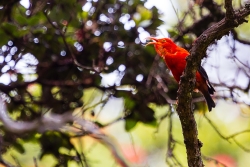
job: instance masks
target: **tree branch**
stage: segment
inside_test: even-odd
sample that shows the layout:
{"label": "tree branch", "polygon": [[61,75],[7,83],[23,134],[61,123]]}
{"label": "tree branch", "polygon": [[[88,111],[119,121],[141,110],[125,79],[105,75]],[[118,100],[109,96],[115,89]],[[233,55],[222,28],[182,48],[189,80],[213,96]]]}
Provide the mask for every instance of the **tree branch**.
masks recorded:
{"label": "tree branch", "polygon": [[71,112],[67,112],[61,115],[57,114],[47,114],[38,119],[29,122],[19,121],[15,121],[13,120],[8,116],[6,106],[4,101],[0,95],[0,119],[2,122],[6,130],[12,133],[19,134],[31,132],[33,131],[42,133],[47,131],[50,130],[61,130],[66,124],[71,123],[76,123],[81,126],[81,127],[84,132],[84,134],[88,134],[92,137],[99,140],[101,142],[109,148],[118,164],[119,164],[123,167],[130,167],[131,165],[127,162],[118,148],[118,147],[114,142],[113,140],[112,140],[102,132],[100,131],[99,127],[92,122],[78,117],[73,116]]}
{"label": "tree branch", "polygon": [[195,75],[197,70],[201,63],[201,60],[205,55],[206,50],[208,46],[216,40],[220,39],[223,36],[229,33],[229,31],[241,24],[247,21],[244,18],[250,14],[250,3],[247,3],[244,8],[240,9],[241,10],[235,12],[235,21],[229,21],[225,18],[211,27],[209,28],[200,35],[195,42],[190,52],[191,54],[187,59],[187,65],[184,74],[181,78],[180,85],[178,92],[178,100],[179,102],[177,107],[177,111],[181,122],[184,139],[184,142],[186,146],[188,163],[190,167],[196,166],[197,167],[204,167],[201,155],[200,148],[202,147],[202,143],[197,138],[198,135],[196,123],[193,113],[192,108],[192,93],[194,89],[195,85]]}
{"label": "tree branch", "polygon": [[232,0],[225,0],[225,6],[224,6],[226,10],[226,19],[232,21],[234,21],[234,16],[235,18],[234,11],[232,4]]}
{"label": "tree branch", "polygon": [[249,133],[250,131],[250,130],[246,130],[239,132],[233,134],[228,136],[224,136],[219,130],[219,128],[217,128],[215,124],[205,115],[204,116],[205,118],[212,127],[221,138],[229,142],[230,143],[231,143],[230,140],[231,138],[235,143],[235,144],[243,150],[247,152],[250,152],[250,149],[248,148],[247,148],[238,142],[236,139],[237,136],[245,133]]}
{"label": "tree branch", "polygon": [[44,14],[48,21],[54,29],[58,30],[65,46],[67,50],[68,51],[69,51],[71,57],[72,57],[74,64],[78,67],[83,68],[81,69],[94,70],[94,71],[99,73],[102,71],[99,71],[99,68],[93,67],[94,68],[86,66],[85,66],[79,63],[78,60],[77,60],[75,55],[72,50],[69,46],[66,41],[64,32],[62,32],[62,31],[57,25],[53,23],[46,12],[44,12]]}
{"label": "tree branch", "polygon": [[190,33],[192,33],[196,35],[197,37],[205,31],[211,24],[219,21],[223,18],[224,18],[225,13],[221,10],[221,6],[216,3],[212,0],[203,0],[202,5],[201,3],[202,7],[200,10],[202,10],[202,8],[207,8],[205,9],[209,10],[210,14],[203,16],[198,20],[196,21],[194,18],[194,23],[190,26],[183,30],[174,40],[174,41],[178,41],[183,38],[184,35]]}
{"label": "tree branch", "polygon": [[204,156],[202,156],[204,160],[209,161],[215,162],[214,163],[215,165],[221,167],[227,167],[224,163],[220,162],[217,160],[213,158],[209,157],[202,155]]}

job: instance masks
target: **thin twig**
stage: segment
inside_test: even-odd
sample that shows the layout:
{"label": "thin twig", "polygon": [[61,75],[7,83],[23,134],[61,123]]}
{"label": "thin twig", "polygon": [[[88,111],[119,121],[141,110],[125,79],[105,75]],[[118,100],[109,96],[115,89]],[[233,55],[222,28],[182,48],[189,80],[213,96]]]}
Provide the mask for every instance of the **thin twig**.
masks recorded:
{"label": "thin twig", "polygon": [[33,158],[34,164],[35,167],[38,167],[37,160],[34,156]]}
{"label": "thin twig", "polygon": [[158,65],[159,59],[160,59],[158,55],[156,55],[153,63],[152,64],[151,68],[150,69],[148,77],[146,82],[146,86],[149,87],[152,81],[152,79],[154,75],[156,66]]}
{"label": "thin twig", "polygon": [[172,118],[173,120],[172,115],[175,113],[170,110],[169,115],[169,123],[168,138],[168,147],[166,159],[171,159],[173,161],[173,165],[176,166],[182,167],[183,166],[177,158],[173,153],[175,146],[175,140],[174,140],[172,131],[173,127],[173,122]]}
{"label": "thin twig", "polygon": [[217,125],[213,125],[215,124],[205,115],[207,114],[204,114],[204,117],[213,128],[220,137],[224,139],[230,143],[231,143],[228,139],[228,138],[223,135],[216,126]]}
{"label": "thin twig", "polygon": [[233,138],[244,133],[250,133],[250,130],[243,130],[245,131],[238,132],[234,134],[230,135],[226,137],[228,139]]}
{"label": "thin twig", "polygon": [[213,158],[202,155],[202,158],[207,161],[212,161],[217,165],[219,165],[223,167],[227,167],[224,163],[220,162],[217,160]]}
{"label": "thin twig", "polygon": [[67,50],[69,51],[70,55],[72,58],[75,65],[83,69],[92,70],[99,73],[102,71],[97,70],[100,68],[96,68],[85,66],[83,65],[78,62],[75,55],[72,50],[68,45],[66,41],[64,33],[57,25],[53,23],[46,12],[44,12],[44,14],[48,21],[52,26],[53,27],[57,30],[59,31],[60,35],[62,38],[64,44]]}
{"label": "thin twig", "polygon": [[179,18],[177,10],[176,10],[172,1],[173,0],[170,0],[171,4],[172,7],[175,13],[179,23],[180,22],[181,22]]}
{"label": "thin twig", "polygon": [[128,134],[131,141],[132,149],[133,147],[134,156],[137,157],[138,157],[136,150],[135,145],[134,139],[130,131]]}
{"label": "thin twig", "polygon": [[213,128],[220,137],[225,140],[229,142],[230,143],[231,143],[230,140],[231,138],[235,143],[235,144],[245,151],[248,152],[250,152],[250,149],[247,148],[238,142],[235,138],[237,136],[244,133],[250,133],[250,130],[246,130],[239,132],[236,133],[228,136],[227,137],[222,134],[210,119],[205,115],[204,116],[204,117]]}
{"label": "thin twig", "polygon": [[243,150],[247,152],[250,152],[250,149],[249,149],[245,147],[234,138],[232,138],[233,140],[236,144],[237,145]]}
{"label": "thin twig", "polygon": [[98,140],[110,149],[113,154],[114,159],[116,160],[118,164],[123,167],[127,167],[132,166],[126,160],[120,150],[118,146],[114,142],[114,141],[103,133],[97,125],[90,121],[77,117],[73,116],[71,111],[67,112],[63,114],[54,114],[50,113],[34,120],[32,121],[15,121],[8,116],[7,112],[6,105],[1,96],[0,97],[0,119],[4,126],[7,131],[14,133],[19,134],[36,131],[41,133],[45,132],[49,130],[62,130],[65,126],[66,124],[74,122],[75,123],[82,127],[82,132],[86,134],[87,133],[93,138],[97,139]]}
{"label": "thin twig", "polygon": [[2,158],[2,155],[0,155],[0,164],[1,164],[7,167],[18,167],[16,166],[15,166],[6,161]]}
{"label": "thin twig", "polygon": [[17,165],[17,167],[21,167],[19,160],[13,155],[10,156],[14,159],[14,160]]}

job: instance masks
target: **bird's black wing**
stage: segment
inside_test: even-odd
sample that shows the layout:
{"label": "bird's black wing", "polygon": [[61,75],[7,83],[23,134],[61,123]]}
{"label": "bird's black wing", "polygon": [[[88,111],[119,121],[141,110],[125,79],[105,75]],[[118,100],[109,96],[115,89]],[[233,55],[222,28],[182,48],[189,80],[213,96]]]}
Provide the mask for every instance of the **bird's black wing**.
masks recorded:
{"label": "bird's black wing", "polygon": [[205,70],[201,65],[198,69],[198,71],[201,75],[206,81],[207,82],[208,90],[210,94],[214,94],[215,90],[209,81],[208,75],[207,74]]}

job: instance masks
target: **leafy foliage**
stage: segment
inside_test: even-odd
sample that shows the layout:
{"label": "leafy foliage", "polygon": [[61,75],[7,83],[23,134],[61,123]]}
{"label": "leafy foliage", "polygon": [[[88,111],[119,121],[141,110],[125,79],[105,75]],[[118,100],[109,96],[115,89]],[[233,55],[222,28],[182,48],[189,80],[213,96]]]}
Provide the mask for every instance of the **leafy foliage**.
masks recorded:
{"label": "leafy foliage", "polygon": [[[168,158],[167,163],[171,166],[179,163],[174,153],[174,147],[177,142],[172,135],[172,124],[174,107],[166,107],[168,112],[156,117],[157,107],[150,108],[150,105],[159,106],[176,104],[178,86],[164,63],[155,53],[153,47],[145,47],[146,37],[156,34],[157,28],[164,23],[160,18],[160,13],[155,6],[149,9],[145,7],[146,0],[108,0],[104,1],[98,0],[30,0],[30,6],[26,8],[20,4],[18,0],[0,1],[0,83],[1,96],[5,98],[7,103],[8,113],[13,120],[27,122],[42,118],[47,113],[63,114],[69,112],[76,113],[83,119],[89,119],[101,128],[120,120],[125,120],[124,130],[130,131],[137,125],[141,123],[154,127],[165,118],[169,119],[168,146]],[[68,124],[74,134],[63,131],[32,132],[17,135],[9,132],[4,126],[0,126],[0,150],[3,155],[13,148],[21,154],[26,154],[26,148],[23,143],[30,142],[38,144],[41,149],[39,159],[45,159],[47,155],[53,155],[56,160],[55,166],[68,166],[71,161],[77,162],[79,166],[87,166],[88,159],[79,150],[73,141],[74,137],[80,137],[89,135],[79,132],[79,128],[72,122]],[[221,6],[210,0],[195,1],[195,2],[188,12],[184,13],[178,24],[168,31],[171,38],[186,49],[190,49],[195,38],[208,28],[214,23],[219,21],[226,16]],[[92,118],[100,114],[94,109],[102,110],[113,97],[123,99],[124,105],[121,116],[112,122],[106,124]],[[246,94],[250,91],[249,81],[245,89],[239,86],[234,80],[235,85],[231,86],[221,82],[215,86],[229,89],[230,96],[218,93],[217,98],[221,97],[227,99],[231,96],[234,101],[239,100],[235,96],[239,90]],[[204,101],[199,94],[194,94],[193,98],[195,102],[194,108],[200,111],[205,111],[206,107]],[[245,44],[249,44],[248,40],[243,40],[238,37],[245,36],[239,28],[233,32],[233,39]],[[234,55],[233,59],[242,65],[237,68],[248,77],[247,66],[239,57]],[[116,77],[115,81],[108,83],[103,82],[109,74]],[[95,90],[95,93],[89,93],[89,90]],[[1,155],[0,157],[0,162],[4,163]],[[232,54],[236,49],[232,47]],[[199,6],[199,2],[204,5]],[[89,112],[90,116],[85,114]]]}
{"label": "leafy foliage", "polygon": [[[8,111],[18,120],[28,121],[40,117],[47,112],[58,113],[62,114],[68,111],[73,111],[77,108],[84,106],[82,99],[84,92],[87,88],[96,88],[102,91],[113,91],[112,96],[124,98],[127,118],[126,129],[129,130],[139,121],[146,123],[155,124],[154,112],[147,105],[150,101],[159,104],[165,104],[164,99],[159,96],[157,89],[156,81],[145,85],[147,80],[154,53],[152,48],[145,48],[141,41],[145,41],[145,35],[150,33],[155,34],[155,31],[161,23],[157,9],[154,7],[150,10],[144,7],[144,1],[137,0],[133,1],[116,1],[112,0],[106,1],[73,1],[69,0],[59,1],[33,1],[30,5],[29,9],[25,9],[18,1],[12,0],[0,4],[0,17],[1,21],[0,34],[1,37],[0,44],[3,47],[0,49],[2,77],[6,75],[10,80],[0,85],[0,89],[9,101],[8,106]],[[69,156],[59,152],[60,148],[65,147],[69,150],[74,148],[69,140],[70,135],[52,131],[42,134],[40,138],[33,138],[33,141],[40,143],[42,150],[40,158],[47,154],[52,154],[59,159],[58,165],[66,165],[68,161],[73,160]],[[110,73],[116,71],[122,78],[122,82],[117,82],[115,86],[110,85],[105,87],[101,85],[101,74]],[[116,86],[129,85],[135,86],[137,90],[136,94],[130,91],[116,90]],[[18,138],[23,138],[26,136],[18,136],[11,140],[13,146],[17,148],[21,153],[25,151],[18,142]],[[135,79],[138,75],[142,76],[142,80]],[[126,68],[118,70],[121,65]]]}

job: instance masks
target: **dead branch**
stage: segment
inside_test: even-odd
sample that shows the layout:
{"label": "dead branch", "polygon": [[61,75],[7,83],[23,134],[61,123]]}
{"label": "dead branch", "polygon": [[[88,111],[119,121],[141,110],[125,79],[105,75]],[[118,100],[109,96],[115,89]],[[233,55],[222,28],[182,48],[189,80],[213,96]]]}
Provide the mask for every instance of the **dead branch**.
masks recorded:
{"label": "dead branch", "polygon": [[50,130],[62,130],[65,126],[66,125],[73,122],[81,126],[82,129],[85,134],[87,133],[90,136],[96,139],[97,139],[110,149],[113,154],[114,157],[118,164],[119,164],[123,167],[129,167],[131,166],[125,159],[122,154],[118,149],[118,147],[114,142],[113,140],[112,140],[102,132],[100,131],[99,127],[92,122],[72,115],[72,112],[67,112],[61,115],[57,114],[49,113],[45,115],[38,119],[29,122],[21,121],[15,121],[13,120],[8,116],[6,106],[4,101],[0,95],[0,119],[2,122],[6,130],[12,133],[19,134],[31,132],[33,131],[42,133],[47,131]]}

